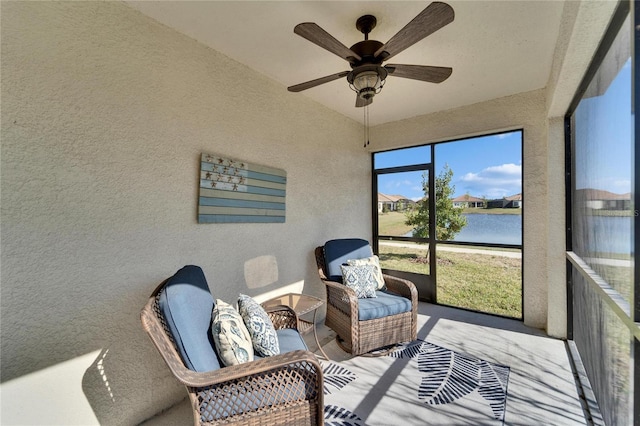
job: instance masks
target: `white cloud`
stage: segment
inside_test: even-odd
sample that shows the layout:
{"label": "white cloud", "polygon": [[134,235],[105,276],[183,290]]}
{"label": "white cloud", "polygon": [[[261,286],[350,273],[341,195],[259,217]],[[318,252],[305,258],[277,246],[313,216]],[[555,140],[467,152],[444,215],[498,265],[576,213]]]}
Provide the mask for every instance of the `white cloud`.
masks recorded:
{"label": "white cloud", "polygon": [[611,176],[603,178],[599,176],[587,185],[584,187],[589,187],[601,189],[614,193],[618,194],[622,194],[631,192],[631,180],[621,176]]}
{"label": "white cloud", "polygon": [[520,131],[510,131],[502,133],[492,135],[491,137],[493,137],[500,140],[506,139],[512,137],[516,137]]}
{"label": "white cloud", "polygon": [[614,192],[620,193],[624,193],[631,192],[631,181],[626,179],[621,179],[619,180],[615,180],[613,183]]}
{"label": "white cloud", "polygon": [[521,176],[522,170],[521,165],[510,163],[499,165],[488,167],[476,173],[468,173],[461,177],[457,183],[457,193],[467,193],[474,196],[485,196],[489,198],[499,198],[516,194],[521,192],[522,184]]}

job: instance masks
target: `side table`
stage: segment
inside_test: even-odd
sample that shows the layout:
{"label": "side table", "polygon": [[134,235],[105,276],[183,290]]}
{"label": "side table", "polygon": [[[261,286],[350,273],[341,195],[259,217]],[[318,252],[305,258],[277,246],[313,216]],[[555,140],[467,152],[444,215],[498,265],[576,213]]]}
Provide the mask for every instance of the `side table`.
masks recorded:
{"label": "side table", "polygon": [[[309,331],[313,331],[315,341],[318,348],[326,360],[330,360],[319,343],[316,326],[316,317],[317,311],[325,302],[317,297],[296,293],[288,293],[283,295],[270,299],[262,303],[265,308],[280,305],[284,305],[293,309],[298,316],[299,322],[298,321],[299,332],[304,335],[309,333]],[[313,320],[309,321],[301,318],[301,316],[313,312]]]}

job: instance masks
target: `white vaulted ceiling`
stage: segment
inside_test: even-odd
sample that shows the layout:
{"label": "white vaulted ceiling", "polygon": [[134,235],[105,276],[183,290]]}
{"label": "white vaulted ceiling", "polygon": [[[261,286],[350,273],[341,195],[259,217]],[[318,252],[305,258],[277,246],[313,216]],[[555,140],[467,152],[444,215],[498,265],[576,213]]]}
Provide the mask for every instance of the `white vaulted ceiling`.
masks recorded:
{"label": "white vaulted ceiling", "polygon": [[[371,124],[375,125],[462,106],[545,87],[549,78],[563,13],[564,2],[556,1],[448,1],[455,11],[455,21],[392,58],[392,63],[445,66],[454,68],[451,77],[443,83],[435,84],[389,76],[381,94],[376,95],[370,109]],[[363,39],[363,35],[355,27],[356,18],[366,14],[373,14],[379,21],[368,38],[386,42],[430,3],[426,1],[236,1],[128,1],[129,5],[161,23],[178,31],[281,83],[283,92],[289,86],[350,69],[346,61],[293,33],[295,25],[302,22],[315,22],[348,47]],[[355,107],[355,93],[349,89],[346,77],[290,96],[306,96],[348,117],[362,122],[364,109]]]}

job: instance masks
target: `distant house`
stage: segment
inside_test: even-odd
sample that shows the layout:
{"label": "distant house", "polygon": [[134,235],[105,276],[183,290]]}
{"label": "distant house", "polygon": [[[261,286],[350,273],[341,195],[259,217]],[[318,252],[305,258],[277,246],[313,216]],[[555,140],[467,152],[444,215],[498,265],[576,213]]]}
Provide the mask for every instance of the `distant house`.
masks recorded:
{"label": "distant house", "polygon": [[455,208],[484,208],[485,204],[485,200],[480,198],[466,194],[452,199],[454,209]]}
{"label": "distant house", "polygon": [[487,204],[487,208],[522,208],[523,206],[522,194],[520,193],[511,196],[498,199],[489,200]]}
{"label": "distant house", "polygon": [[385,211],[403,211],[415,203],[414,201],[405,197],[401,195],[389,195],[381,193],[378,193],[378,212],[381,213]]}
{"label": "distant house", "polygon": [[523,194],[519,193],[505,198],[508,202],[506,207],[509,208],[522,208],[522,195]]}
{"label": "distant house", "polygon": [[603,190],[587,188],[585,189],[580,189],[576,191],[576,203],[584,205],[588,208],[596,210],[631,210],[631,193],[618,194]]}
{"label": "distant house", "polygon": [[507,198],[503,198],[501,199],[493,199],[488,201],[487,204],[487,208],[491,209],[496,208],[505,208],[509,202],[505,199]]}

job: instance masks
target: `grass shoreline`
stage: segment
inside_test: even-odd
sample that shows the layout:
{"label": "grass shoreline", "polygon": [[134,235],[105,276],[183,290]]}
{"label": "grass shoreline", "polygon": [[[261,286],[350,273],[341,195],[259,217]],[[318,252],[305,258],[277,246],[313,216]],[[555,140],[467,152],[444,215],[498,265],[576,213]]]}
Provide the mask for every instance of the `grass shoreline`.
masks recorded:
{"label": "grass shoreline", "polygon": [[[521,259],[486,254],[439,251],[438,256],[438,303],[514,318],[522,318],[522,276]],[[379,249],[380,263],[383,268],[429,275],[430,266],[424,257],[424,249],[419,255],[415,249],[401,246],[380,245]]]}
{"label": "grass shoreline", "polygon": [[506,215],[522,215],[522,208],[463,208],[463,214],[485,214]]}
{"label": "grass shoreline", "polygon": [[[488,254],[493,251],[516,252],[520,252],[523,250],[516,248],[507,248],[497,247],[477,246],[464,244],[446,244],[440,243],[437,248],[440,250],[446,251],[448,247],[455,249],[470,249],[474,251],[480,250],[488,252]],[[423,250],[425,251],[429,249],[429,244],[422,244],[409,241],[387,240],[379,240],[381,245],[399,246],[400,245],[411,245],[415,246],[415,250]]]}

